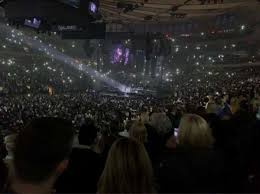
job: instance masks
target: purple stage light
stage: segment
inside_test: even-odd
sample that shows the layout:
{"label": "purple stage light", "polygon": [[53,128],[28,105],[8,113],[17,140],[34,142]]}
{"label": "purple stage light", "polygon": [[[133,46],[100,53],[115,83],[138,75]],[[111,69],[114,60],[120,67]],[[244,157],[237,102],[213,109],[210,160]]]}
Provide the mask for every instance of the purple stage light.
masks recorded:
{"label": "purple stage light", "polygon": [[129,59],[130,50],[127,48],[126,47],[125,54],[125,60],[124,65],[126,65],[128,63]]}
{"label": "purple stage light", "polygon": [[118,48],[117,51],[116,51],[118,56],[122,56],[123,52],[121,48]]}
{"label": "purple stage light", "polygon": [[129,60],[130,50],[127,48],[123,48],[122,45],[117,45],[119,46],[116,46],[114,50],[112,52],[112,61],[111,59],[112,64],[122,63],[122,61],[124,65],[128,64]]}
{"label": "purple stage light", "polygon": [[34,28],[39,28],[41,24],[41,20],[39,18],[39,20],[35,18],[31,19],[25,19],[24,25]]}
{"label": "purple stage light", "polygon": [[89,8],[90,12],[95,13],[97,12],[97,6],[94,2],[90,2],[89,4]]}
{"label": "purple stage light", "polygon": [[117,47],[113,54],[112,61],[113,64],[118,63],[119,63],[122,57],[123,53],[122,49],[119,47]]}

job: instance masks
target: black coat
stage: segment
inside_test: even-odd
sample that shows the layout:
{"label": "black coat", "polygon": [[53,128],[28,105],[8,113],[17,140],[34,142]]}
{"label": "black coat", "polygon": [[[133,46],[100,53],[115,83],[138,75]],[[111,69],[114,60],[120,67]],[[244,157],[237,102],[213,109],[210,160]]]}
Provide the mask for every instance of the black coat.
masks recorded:
{"label": "black coat", "polygon": [[69,164],[68,168],[65,172],[58,180],[56,184],[56,187],[57,193],[96,193],[97,191],[97,183],[102,172],[104,163],[100,156],[96,153],[88,149],[74,148],[71,155]]}
{"label": "black coat", "polygon": [[3,161],[4,160],[0,160],[0,193],[2,192],[4,188],[6,183],[7,183],[7,174],[8,174],[6,166]]}
{"label": "black coat", "polygon": [[184,192],[219,192],[230,191],[228,187],[229,183],[228,177],[227,175],[229,170],[227,166],[225,166],[225,160],[224,156],[220,153],[212,149],[196,149],[182,148],[178,147],[175,151],[169,151],[165,152],[160,158],[160,162],[155,166],[155,172],[159,186],[159,192],[167,193]]}

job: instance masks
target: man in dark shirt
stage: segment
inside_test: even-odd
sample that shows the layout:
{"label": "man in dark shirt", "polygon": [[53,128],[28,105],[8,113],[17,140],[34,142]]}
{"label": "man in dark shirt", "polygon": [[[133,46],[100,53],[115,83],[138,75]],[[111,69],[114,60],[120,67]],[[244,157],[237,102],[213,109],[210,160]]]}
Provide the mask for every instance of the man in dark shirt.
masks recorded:
{"label": "man in dark shirt", "polygon": [[61,176],[56,185],[57,192],[62,193],[96,193],[96,188],[97,182],[101,174],[103,169],[102,160],[99,154],[93,151],[93,146],[95,141],[97,137],[97,130],[93,123],[89,123],[84,125],[80,128],[79,136],[78,134],[79,145],[75,146],[72,151],[71,157],[70,158],[70,162],[67,171]]}

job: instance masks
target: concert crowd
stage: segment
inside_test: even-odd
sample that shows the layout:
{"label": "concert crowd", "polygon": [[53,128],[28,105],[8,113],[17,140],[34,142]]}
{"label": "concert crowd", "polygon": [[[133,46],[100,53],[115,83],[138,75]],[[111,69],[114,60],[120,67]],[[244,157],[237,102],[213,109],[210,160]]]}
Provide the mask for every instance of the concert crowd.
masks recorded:
{"label": "concert crowd", "polygon": [[[161,79],[157,96],[141,92],[133,94],[111,93],[108,86],[106,91],[95,90],[95,85],[91,79],[86,76],[72,73],[61,66],[51,70],[47,65],[36,66],[35,64],[13,68],[9,68],[8,73],[3,70],[0,76],[1,83],[0,108],[0,125],[1,135],[0,148],[1,164],[0,185],[4,192],[27,193],[96,193],[154,193],[205,192],[259,192],[259,167],[260,107],[259,69],[249,67],[236,70],[218,68],[216,69],[195,71],[189,74],[182,73],[173,77],[170,82]],[[150,89],[147,85],[154,89],[153,83],[142,85],[138,80],[138,87]],[[123,83],[133,79],[126,75],[127,79],[119,79]],[[165,88],[170,89],[166,94]]]}

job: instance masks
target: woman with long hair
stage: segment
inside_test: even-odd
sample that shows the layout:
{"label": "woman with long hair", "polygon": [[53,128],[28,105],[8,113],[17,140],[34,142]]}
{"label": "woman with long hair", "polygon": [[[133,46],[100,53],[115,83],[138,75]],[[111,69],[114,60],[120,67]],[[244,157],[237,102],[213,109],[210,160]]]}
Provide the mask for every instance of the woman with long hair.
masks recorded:
{"label": "woman with long hair", "polygon": [[148,155],[143,145],[135,140],[127,138],[123,138],[116,141],[112,146],[109,152],[105,167],[99,181],[98,186],[98,193],[154,193],[153,171],[151,163]]}
{"label": "woman with long hair", "polygon": [[229,184],[228,185],[229,178],[226,169],[230,168],[223,163],[226,159],[224,154],[221,151],[214,148],[214,139],[210,128],[205,119],[200,116],[193,114],[187,114],[182,117],[179,125],[178,132],[176,135],[177,141],[177,145],[175,150],[164,152],[156,169],[157,180],[160,186],[159,193],[208,193],[225,192]]}
{"label": "woman with long hair", "polygon": [[211,146],[214,142],[214,138],[213,138],[211,130],[208,125],[205,119],[198,115],[192,114],[187,114],[182,117],[182,118],[180,122],[179,129],[178,141],[179,145],[187,147],[188,146],[194,148],[199,148],[197,147],[203,148],[207,148]]}

